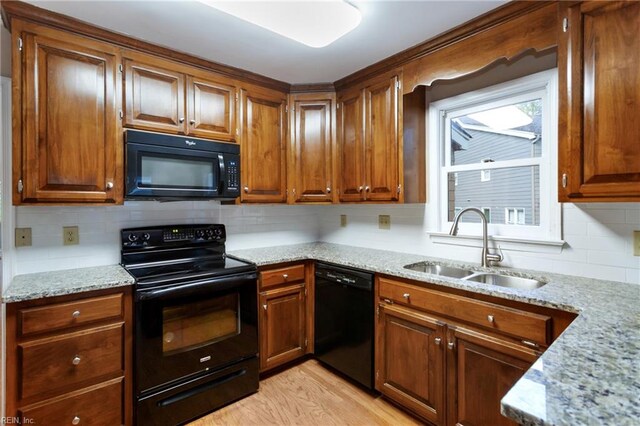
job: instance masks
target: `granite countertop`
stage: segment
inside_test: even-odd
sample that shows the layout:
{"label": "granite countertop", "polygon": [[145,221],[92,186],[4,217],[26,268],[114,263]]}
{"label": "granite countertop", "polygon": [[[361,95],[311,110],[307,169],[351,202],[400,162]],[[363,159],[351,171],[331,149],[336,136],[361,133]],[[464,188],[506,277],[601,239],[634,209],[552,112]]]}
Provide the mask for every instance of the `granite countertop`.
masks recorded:
{"label": "granite countertop", "polygon": [[[543,278],[549,281],[545,286],[534,290],[518,290],[422,273],[404,269],[404,265],[424,261],[433,261],[481,270],[479,266],[411,254],[323,243],[304,244],[233,251],[228,253],[261,266],[299,260],[312,259],[445,286],[572,312],[580,314],[577,318],[503,398],[501,405],[503,414],[524,425],[636,425],[640,416],[640,286],[631,284],[533,271],[519,270],[510,272],[514,275]],[[503,268],[489,268],[494,270],[510,271]]]}
{"label": "granite countertop", "polygon": [[[640,286],[631,284],[533,271],[496,268],[484,269],[507,271],[511,274],[548,281],[547,285],[534,290],[521,290],[494,286],[408,270],[402,267],[408,264],[429,261],[480,270],[480,266],[411,254],[325,243],[302,244],[231,251],[230,255],[255,263],[259,266],[309,259],[333,263],[474,292],[517,301],[564,310],[579,314],[573,322],[505,396],[501,403],[503,414],[525,425],[578,425],[613,424],[617,426],[636,424],[640,416]],[[2,303],[9,303],[134,284],[134,279],[119,265],[111,265],[16,276],[3,294]]]}
{"label": "granite countertop", "polygon": [[134,278],[130,275],[119,265],[109,265],[57,271],[19,275],[14,277],[11,283],[2,296],[2,303],[11,303],[84,292],[130,285],[134,284]]}

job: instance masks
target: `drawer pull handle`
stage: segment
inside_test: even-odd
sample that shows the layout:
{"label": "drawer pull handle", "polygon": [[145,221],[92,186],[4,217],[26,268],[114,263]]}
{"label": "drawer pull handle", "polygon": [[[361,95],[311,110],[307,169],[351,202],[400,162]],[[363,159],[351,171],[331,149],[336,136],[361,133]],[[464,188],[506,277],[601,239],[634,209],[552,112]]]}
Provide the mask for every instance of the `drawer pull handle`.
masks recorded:
{"label": "drawer pull handle", "polygon": [[71,423],[73,424],[71,425],[78,425],[80,422],[80,418],[78,416],[74,416],[74,418],[73,418]]}
{"label": "drawer pull handle", "polygon": [[440,345],[442,339],[440,337],[436,337],[434,340],[436,345]]}
{"label": "drawer pull handle", "polygon": [[387,298],[385,298],[382,300],[388,304],[392,305],[394,302],[391,300]]}
{"label": "drawer pull handle", "polygon": [[488,315],[487,318],[488,321],[493,324],[495,321],[495,319],[493,315]]}
{"label": "drawer pull handle", "polygon": [[77,310],[73,312],[72,315],[73,318],[76,319],[80,316],[80,312],[81,311]]}
{"label": "drawer pull handle", "polygon": [[72,364],[78,366],[81,360],[81,359],[77,354],[73,359],[72,362]]}
{"label": "drawer pull handle", "polygon": [[282,277],[283,275],[283,279],[287,280],[288,278],[288,274],[283,274]]}
{"label": "drawer pull handle", "polygon": [[403,298],[408,299],[406,300],[410,299],[410,293],[404,293],[403,296]]}

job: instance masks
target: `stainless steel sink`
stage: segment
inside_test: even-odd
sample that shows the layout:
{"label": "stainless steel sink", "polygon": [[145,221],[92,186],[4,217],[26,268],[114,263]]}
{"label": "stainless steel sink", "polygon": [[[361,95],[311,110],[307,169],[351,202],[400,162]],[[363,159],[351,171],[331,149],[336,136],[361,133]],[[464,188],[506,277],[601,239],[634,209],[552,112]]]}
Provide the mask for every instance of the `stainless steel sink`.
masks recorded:
{"label": "stainless steel sink", "polygon": [[546,282],[541,281],[534,279],[491,273],[477,273],[466,278],[466,280],[499,286],[518,289],[531,290],[544,286]]}
{"label": "stainless steel sink", "polygon": [[424,262],[421,262],[404,266],[405,269],[436,275],[446,276],[453,278],[463,278],[469,276],[475,272],[466,269],[451,267],[432,263]]}
{"label": "stainless steel sink", "polygon": [[415,271],[435,275],[437,275],[498,286],[518,289],[531,290],[544,286],[547,282],[540,280],[496,273],[475,271],[464,268],[459,268],[428,262],[420,262],[407,265],[403,268]]}

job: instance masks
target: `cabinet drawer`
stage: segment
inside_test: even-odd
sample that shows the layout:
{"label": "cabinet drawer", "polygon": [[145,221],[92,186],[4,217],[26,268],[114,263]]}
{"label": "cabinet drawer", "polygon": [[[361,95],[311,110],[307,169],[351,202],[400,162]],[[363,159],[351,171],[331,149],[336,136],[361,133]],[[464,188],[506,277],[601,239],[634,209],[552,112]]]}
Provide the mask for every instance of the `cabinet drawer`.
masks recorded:
{"label": "cabinet drawer", "polygon": [[123,424],[123,378],[118,378],[78,392],[74,392],[56,400],[33,408],[20,409],[19,416],[28,419],[33,425],[42,425],[63,426],[74,424],[74,419],[81,425],[110,426]]}
{"label": "cabinet drawer", "polygon": [[121,318],[123,313],[123,293],[80,300],[67,303],[62,303],[40,307],[29,308],[20,310],[18,313],[20,331],[22,336],[72,327],[100,320],[115,318]]}
{"label": "cabinet drawer", "polygon": [[20,399],[28,398],[40,394],[50,394],[74,385],[90,383],[91,380],[111,375],[115,377],[122,375],[124,370],[123,347],[123,323],[105,326],[68,334],[59,337],[36,340],[19,344],[18,349],[21,382],[20,387]]}
{"label": "cabinet drawer", "polygon": [[298,265],[270,270],[261,272],[261,288],[263,289],[269,287],[287,283],[292,283],[305,280],[305,264]]}
{"label": "cabinet drawer", "polygon": [[549,343],[551,324],[550,317],[494,304],[423,288],[382,278],[379,281],[379,292],[380,298],[385,298],[391,301],[426,310],[508,334],[527,340],[545,345]]}

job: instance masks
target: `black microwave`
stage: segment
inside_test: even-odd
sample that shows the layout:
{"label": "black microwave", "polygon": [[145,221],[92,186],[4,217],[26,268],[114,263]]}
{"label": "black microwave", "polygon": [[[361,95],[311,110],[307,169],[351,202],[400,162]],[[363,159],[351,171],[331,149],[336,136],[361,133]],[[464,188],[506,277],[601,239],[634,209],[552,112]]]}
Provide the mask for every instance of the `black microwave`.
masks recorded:
{"label": "black microwave", "polygon": [[126,199],[152,199],[161,201],[195,199],[233,199],[240,195],[240,171],[239,146],[235,144],[188,137],[131,130],[127,130],[125,134],[126,150]]}

